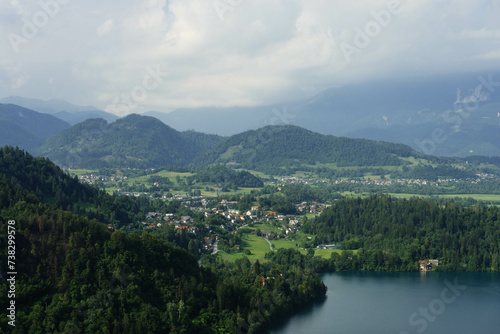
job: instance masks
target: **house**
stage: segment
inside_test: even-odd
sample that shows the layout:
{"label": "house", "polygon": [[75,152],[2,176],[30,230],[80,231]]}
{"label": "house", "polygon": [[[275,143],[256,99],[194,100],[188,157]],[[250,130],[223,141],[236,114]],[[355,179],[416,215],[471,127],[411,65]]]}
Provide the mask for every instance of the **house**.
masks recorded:
{"label": "house", "polygon": [[191,222],[191,217],[189,216],[182,216],[181,218],[181,222],[185,224]]}
{"label": "house", "polygon": [[264,237],[269,238],[269,236],[273,233],[270,231],[261,231],[261,235]]}
{"label": "house", "polygon": [[261,283],[264,288],[268,287],[267,286],[267,279],[263,277],[261,277]]}
{"label": "house", "polygon": [[432,265],[433,267],[436,266],[436,267],[439,266],[439,261],[437,260],[430,259],[432,260],[428,260],[428,263]]}
{"label": "house", "polygon": [[160,213],[156,212],[148,212],[146,215],[147,218],[154,218],[160,215]]}
{"label": "house", "polygon": [[430,271],[435,267],[439,266],[439,264],[438,260],[430,259],[432,260],[419,260],[419,267],[421,271]]}
{"label": "house", "polygon": [[340,249],[340,246],[336,244],[332,244],[330,245],[318,245],[317,248],[322,249]]}

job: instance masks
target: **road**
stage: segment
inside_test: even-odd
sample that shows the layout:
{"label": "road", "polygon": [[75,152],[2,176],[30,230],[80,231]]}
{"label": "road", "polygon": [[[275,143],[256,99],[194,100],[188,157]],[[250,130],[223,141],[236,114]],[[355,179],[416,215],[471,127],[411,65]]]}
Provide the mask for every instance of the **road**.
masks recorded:
{"label": "road", "polygon": [[268,239],[261,237],[263,239],[268,242],[271,251],[276,252],[275,248],[274,250],[271,243]]}
{"label": "road", "polygon": [[218,251],[218,240],[216,240],[214,244],[213,253],[212,251],[211,255],[215,255]]}

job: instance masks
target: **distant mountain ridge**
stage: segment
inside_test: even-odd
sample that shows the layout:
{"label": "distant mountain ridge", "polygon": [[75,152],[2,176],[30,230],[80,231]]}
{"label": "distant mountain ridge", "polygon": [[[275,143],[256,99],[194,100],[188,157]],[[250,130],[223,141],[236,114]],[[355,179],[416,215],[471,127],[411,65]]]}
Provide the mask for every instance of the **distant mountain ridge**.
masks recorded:
{"label": "distant mountain ridge", "polygon": [[145,115],[154,117],[171,126],[181,131],[192,129],[206,133],[213,133],[225,136],[229,136],[269,125],[275,125],[284,123],[280,114],[283,113],[282,106],[270,106],[242,107],[237,107],[219,108],[215,107],[195,108],[185,108],[177,109],[169,113],[164,113],[157,111],[152,111],[145,113]]}
{"label": "distant mountain ridge", "polygon": [[[490,74],[461,74],[414,78],[383,80],[326,89],[309,99],[291,102],[285,101],[281,104],[272,106],[179,109],[166,114],[151,112],[150,114],[179,129],[190,128],[194,130],[227,135],[233,135],[243,131],[258,129],[266,125],[288,124],[295,125],[321,134],[386,141],[405,144],[424,153],[442,156],[464,157],[473,155],[500,156],[500,91],[490,91],[487,81],[499,82],[500,72],[496,71]],[[434,129],[442,129],[446,138],[430,150],[418,143],[429,143]],[[473,111],[463,113],[465,108]],[[191,120],[203,120],[198,123]]]}
{"label": "distant mountain ridge", "polygon": [[91,119],[76,125],[48,139],[38,152],[63,166],[88,168],[119,167],[155,168],[169,166],[188,166],[199,168],[220,164],[257,170],[279,169],[294,166],[325,164],[334,164],[339,167],[382,166],[399,166],[406,163],[400,158],[425,156],[405,145],[359,139],[323,135],[293,125],[270,126],[244,132],[227,138],[190,131],[180,132],[152,117],[133,114],[109,124],[103,119]]}
{"label": "distant mountain ridge", "polygon": [[17,105],[9,104],[0,104],[0,147],[7,145],[15,146],[27,150],[33,150],[42,145],[46,139],[65,129],[69,128],[70,124],[53,116],[37,112]]}
{"label": "distant mountain ridge", "polygon": [[14,104],[29,109],[42,113],[53,115],[65,121],[71,125],[74,125],[90,118],[102,118],[110,122],[114,121],[120,117],[117,116],[98,109],[92,106],[78,106],[63,100],[54,99],[44,100],[14,96],[10,96],[5,98],[0,99],[0,103]]}
{"label": "distant mountain ridge", "polygon": [[93,106],[79,106],[75,105],[63,100],[53,99],[47,100],[43,100],[31,98],[27,98],[18,96],[11,96],[0,99],[0,103],[7,103],[14,104],[40,112],[44,113],[53,114],[63,111],[69,112],[96,111],[101,111]]}

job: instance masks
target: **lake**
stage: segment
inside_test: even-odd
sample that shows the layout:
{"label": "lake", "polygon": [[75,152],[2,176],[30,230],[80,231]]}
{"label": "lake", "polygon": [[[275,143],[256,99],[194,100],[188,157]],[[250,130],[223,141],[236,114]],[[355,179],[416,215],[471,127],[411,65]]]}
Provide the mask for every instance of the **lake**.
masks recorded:
{"label": "lake", "polygon": [[452,333],[457,334],[496,334],[500,333],[500,275],[484,273],[453,273],[431,272],[405,273],[353,272],[340,272],[321,275],[324,282],[328,287],[327,298],[304,308],[287,319],[274,323],[268,334],[312,334],[317,333],[340,334],[391,334],[435,333],[440,334]]}

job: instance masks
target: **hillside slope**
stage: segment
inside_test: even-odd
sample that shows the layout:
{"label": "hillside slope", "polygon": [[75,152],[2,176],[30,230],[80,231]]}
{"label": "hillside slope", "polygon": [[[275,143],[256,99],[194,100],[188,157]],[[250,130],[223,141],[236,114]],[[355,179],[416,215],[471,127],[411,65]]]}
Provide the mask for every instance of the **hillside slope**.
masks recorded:
{"label": "hillside slope", "polygon": [[312,165],[319,163],[334,164],[341,167],[350,166],[399,166],[405,163],[399,158],[423,155],[404,145],[360,139],[353,139],[323,135],[298,127],[290,125],[283,126],[270,126],[232,136],[212,150],[196,159],[193,164],[197,166],[201,166],[218,163],[223,163],[240,166],[244,168],[264,171],[269,169],[307,164]]}
{"label": "hillside slope", "polygon": [[70,127],[68,123],[51,115],[41,113],[13,104],[0,104],[0,147],[7,145],[17,146],[23,149],[32,150],[42,145],[45,140],[61,131]]}
{"label": "hillside slope", "polygon": [[191,162],[196,156],[213,147],[220,142],[223,138],[219,136],[191,132],[181,133],[164,124],[153,117],[130,115],[110,124],[102,119],[91,119],[76,125],[47,140],[41,149],[39,153],[64,166],[89,168],[110,167],[156,168],[166,166],[184,166]]}

